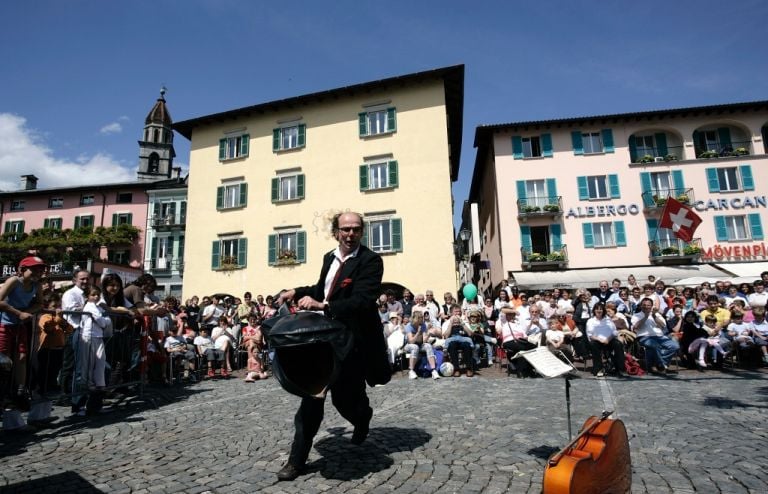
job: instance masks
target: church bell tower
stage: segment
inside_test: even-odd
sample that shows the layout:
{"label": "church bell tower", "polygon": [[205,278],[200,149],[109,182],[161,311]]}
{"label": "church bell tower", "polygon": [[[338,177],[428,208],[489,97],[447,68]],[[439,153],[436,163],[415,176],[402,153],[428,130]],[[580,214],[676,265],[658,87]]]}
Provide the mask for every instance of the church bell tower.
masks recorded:
{"label": "church bell tower", "polygon": [[142,140],[138,140],[139,148],[139,159],[138,176],[139,180],[153,181],[171,178],[175,153],[173,141],[172,119],[166,107],[166,102],[164,96],[167,88],[161,87],[160,96],[146,117]]}

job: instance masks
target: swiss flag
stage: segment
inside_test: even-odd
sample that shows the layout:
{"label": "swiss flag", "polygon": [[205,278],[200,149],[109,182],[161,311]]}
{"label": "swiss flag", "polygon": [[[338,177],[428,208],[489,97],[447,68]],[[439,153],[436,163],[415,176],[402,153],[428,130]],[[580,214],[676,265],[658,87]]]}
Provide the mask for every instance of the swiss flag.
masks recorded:
{"label": "swiss flag", "polygon": [[686,242],[690,242],[696,229],[703,220],[693,210],[692,208],[669,196],[662,213],[659,228],[666,228],[671,229],[676,237]]}

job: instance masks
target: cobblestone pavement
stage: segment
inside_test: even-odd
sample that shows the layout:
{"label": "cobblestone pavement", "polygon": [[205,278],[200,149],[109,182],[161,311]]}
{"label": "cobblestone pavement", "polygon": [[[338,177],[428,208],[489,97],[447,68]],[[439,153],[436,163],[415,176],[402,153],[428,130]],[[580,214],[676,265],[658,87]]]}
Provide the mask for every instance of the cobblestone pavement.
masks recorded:
{"label": "cobblestone pavement", "polygon": [[[310,457],[309,471],[294,482],[277,482],[275,474],[286,461],[293,429],[292,420],[299,399],[283,391],[274,379],[249,385],[240,379],[200,383],[184,387],[147,390],[157,408],[142,403],[122,404],[111,413],[87,420],[59,419],[52,428],[32,433],[0,433],[0,492],[58,492],[311,493],[328,491],[349,493],[540,492],[545,459],[568,440],[564,380],[508,378],[499,371],[486,369],[481,377],[410,380],[398,377],[386,386],[368,389],[375,411],[370,437],[361,447],[350,444],[351,428],[327,401],[325,418]],[[591,415],[614,408],[630,434],[634,492],[767,493],[768,383],[766,371],[738,371],[724,373],[683,371],[670,378],[595,379],[584,373],[572,382],[571,395],[574,432]],[[67,409],[55,408],[57,415],[66,416]]]}

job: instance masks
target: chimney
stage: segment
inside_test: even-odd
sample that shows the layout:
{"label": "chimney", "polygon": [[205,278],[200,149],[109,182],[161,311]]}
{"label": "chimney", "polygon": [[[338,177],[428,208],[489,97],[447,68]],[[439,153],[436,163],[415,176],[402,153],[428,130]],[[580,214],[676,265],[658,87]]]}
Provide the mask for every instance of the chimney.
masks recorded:
{"label": "chimney", "polygon": [[181,167],[173,167],[172,170],[172,178],[176,178],[177,179],[181,177]]}
{"label": "chimney", "polygon": [[34,175],[28,174],[30,175],[21,175],[21,190],[35,190],[37,187],[38,178]]}

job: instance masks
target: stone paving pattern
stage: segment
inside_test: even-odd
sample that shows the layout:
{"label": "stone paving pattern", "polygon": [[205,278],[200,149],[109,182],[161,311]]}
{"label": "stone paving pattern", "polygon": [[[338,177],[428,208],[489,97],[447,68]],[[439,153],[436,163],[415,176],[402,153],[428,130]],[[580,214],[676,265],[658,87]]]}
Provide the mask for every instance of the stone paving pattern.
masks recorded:
{"label": "stone paving pattern", "polygon": [[[370,437],[361,447],[349,443],[352,428],[327,401],[325,418],[311,455],[308,472],[292,482],[277,482],[275,474],[286,460],[293,432],[292,418],[300,400],[281,389],[275,379],[249,384],[237,379],[204,382],[188,386],[147,390],[157,408],[138,402],[123,404],[111,413],[87,420],[66,418],[68,409],[57,407],[54,413],[62,417],[52,428],[30,433],[0,433],[0,492],[227,493],[318,493],[328,491],[350,493],[540,493],[545,458],[568,442],[564,379],[510,379],[495,369],[485,369],[480,377],[409,380],[397,376],[389,385],[368,390],[375,410]],[[590,416],[613,406],[630,434],[634,493],[768,493],[768,424],[768,382],[765,371],[736,371],[725,373],[683,371],[673,377],[612,378],[596,379],[585,373],[571,381],[572,421],[574,432]]]}

